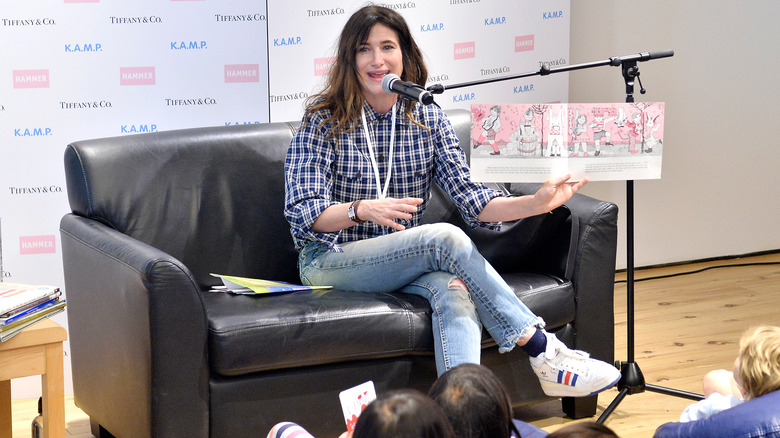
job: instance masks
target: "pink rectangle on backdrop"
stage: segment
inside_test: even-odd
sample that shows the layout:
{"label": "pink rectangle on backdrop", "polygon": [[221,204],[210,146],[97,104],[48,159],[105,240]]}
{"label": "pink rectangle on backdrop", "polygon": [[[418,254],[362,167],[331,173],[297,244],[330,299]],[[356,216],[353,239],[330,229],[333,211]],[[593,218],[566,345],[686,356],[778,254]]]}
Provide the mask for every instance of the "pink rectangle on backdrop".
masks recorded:
{"label": "pink rectangle on backdrop", "polygon": [[40,236],[20,236],[20,254],[23,255],[56,253],[55,235],[42,235]]}
{"label": "pink rectangle on backdrop", "polygon": [[323,58],[314,58],[314,76],[323,76],[328,74],[336,58],[334,57],[327,57]]}
{"label": "pink rectangle on backdrop", "polygon": [[120,85],[124,86],[141,85],[155,85],[156,81],[155,66],[149,67],[120,67]]}
{"label": "pink rectangle on backdrop", "polygon": [[534,51],[534,35],[525,35],[523,36],[515,36],[515,52]]}
{"label": "pink rectangle on backdrop", "polygon": [[225,83],[236,83],[259,82],[259,64],[234,64],[232,65],[225,65],[224,72]]}
{"label": "pink rectangle on backdrop", "polygon": [[36,69],[32,70],[13,70],[13,88],[49,88],[50,80],[49,69]]}
{"label": "pink rectangle on backdrop", "polygon": [[476,57],[475,48],[475,42],[471,42],[461,43],[456,43],[454,46],[454,60],[472,58]]}

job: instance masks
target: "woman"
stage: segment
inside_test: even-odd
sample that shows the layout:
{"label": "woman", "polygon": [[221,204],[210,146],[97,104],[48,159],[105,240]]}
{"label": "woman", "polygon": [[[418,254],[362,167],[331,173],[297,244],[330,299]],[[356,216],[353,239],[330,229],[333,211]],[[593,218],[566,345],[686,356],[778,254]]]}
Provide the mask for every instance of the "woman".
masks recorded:
{"label": "woman", "polygon": [[[350,17],[341,34],[337,56],[323,91],[309,99],[301,127],[289,147],[285,164],[286,182],[285,214],[299,255],[299,268],[302,282],[364,292],[404,292],[424,296],[431,303],[438,375],[461,363],[479,363],[482,324],[496,341],[504,353],[519,345],[532,356],[531,362],[546,394],[553,396],[586,396],[613,386],[620,377],[617,368],[570,350],[554,336],[541,330],[545,323],[522,303],[494,269],[480,255],[469,238],[458,228],[449,224],[418,225],[427,203],[433,181],[439,184],[459,208],[462,216],[473,227],[499,228],[501,222],[549,212],[567,200],[587,182],[567,183],[568,176],[546,181],[534,196],[510,198],[471,180],[465,158],[451,124],[440,108],[411,103],[382,90],[382,77],[391,73],[413,83],[424,83],[428,73],[420,52],[403,17],[389,8],[366,5]],[[572,377],[559,384],[559,373]]]}

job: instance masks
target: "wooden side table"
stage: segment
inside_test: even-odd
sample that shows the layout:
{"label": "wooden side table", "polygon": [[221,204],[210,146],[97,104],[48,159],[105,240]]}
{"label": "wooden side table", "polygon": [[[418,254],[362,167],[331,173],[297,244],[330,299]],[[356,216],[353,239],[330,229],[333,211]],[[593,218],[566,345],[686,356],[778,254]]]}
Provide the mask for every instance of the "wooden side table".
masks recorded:
{"label": "wooden side table", "polygon": [[43,407],[43,430],[45,438],[65,438],[64,393],[63,343],[67,338],[67,332],[63,327],[47,319],[29,327],[5,342],[0,342],[0,438],[12,438],[11,391],[11,379],[36,375],[41,375]]}

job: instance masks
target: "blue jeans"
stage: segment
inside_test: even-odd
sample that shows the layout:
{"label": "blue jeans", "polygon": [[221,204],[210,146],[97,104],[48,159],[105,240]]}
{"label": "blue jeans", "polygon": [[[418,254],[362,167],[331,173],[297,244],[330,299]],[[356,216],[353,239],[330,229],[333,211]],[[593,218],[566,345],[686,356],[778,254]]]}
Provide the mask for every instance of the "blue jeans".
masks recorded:
{"label": "blue jeans", "polygon": [[[420,226],[378,237],[341,244],[343,252],[333,252],[323,243],[311,243],[304,247],[298,260],[302,282],[309,285],[331,285],[337,288],[368,293],[398,291],[418,295],[427,299],[431,305],[436,364],[438,375],[462,363],[480,363],[482,324],[498,345],[501,353],[510,351],[530,327],[543,327],[544,322],[524,305],[490,264],[484,259],[468,236],[459,228],[450,224],[440,223]],[[460,279],[469,290],[450,286],[453,279]]]}

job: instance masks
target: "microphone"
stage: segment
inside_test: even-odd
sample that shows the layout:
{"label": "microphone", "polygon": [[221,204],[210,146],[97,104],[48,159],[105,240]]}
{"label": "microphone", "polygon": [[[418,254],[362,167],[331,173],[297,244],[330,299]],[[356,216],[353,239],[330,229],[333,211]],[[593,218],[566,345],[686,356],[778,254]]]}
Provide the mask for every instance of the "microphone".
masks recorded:
{"label": "microphone", "polygon": [[610,66],[616,66],[620,65],[624,62],[634,62],[632,61],[644,62],[650,60],[663,58],[670,57],[674,55],[674,50],[665,50],[667,51],[653,52],[644,52],[636,54],[618,57],[614,57],[610,58]]}
{"label": "microphone", "polygon": [[415,83],[401,81],[399,76],[391,73],[385,76],[382,81],[382,88],[387,94],[396,93],[413,101],[419,102],[427,106],[435,101],[431,93]]}

